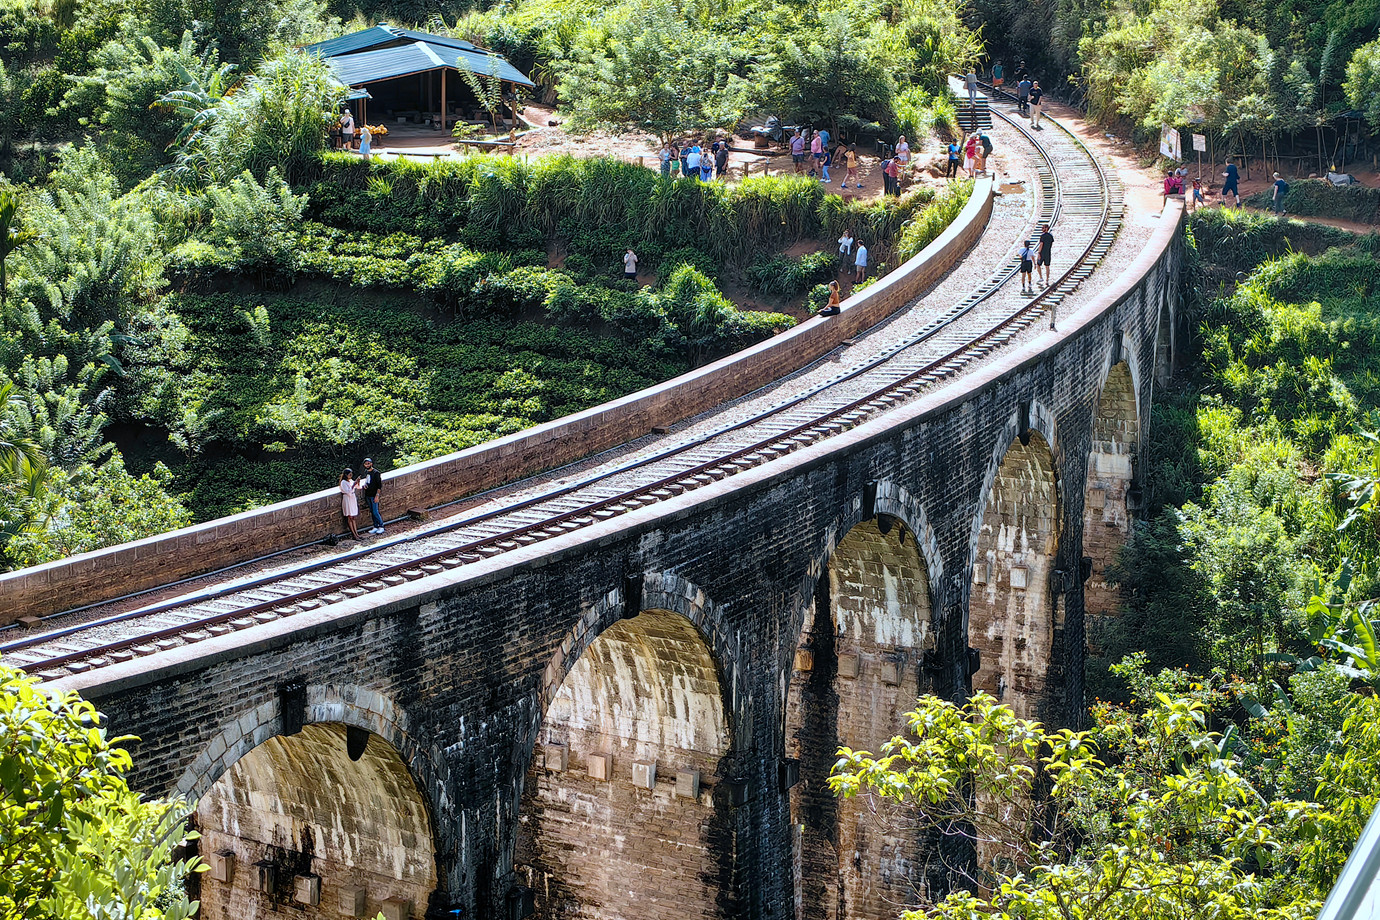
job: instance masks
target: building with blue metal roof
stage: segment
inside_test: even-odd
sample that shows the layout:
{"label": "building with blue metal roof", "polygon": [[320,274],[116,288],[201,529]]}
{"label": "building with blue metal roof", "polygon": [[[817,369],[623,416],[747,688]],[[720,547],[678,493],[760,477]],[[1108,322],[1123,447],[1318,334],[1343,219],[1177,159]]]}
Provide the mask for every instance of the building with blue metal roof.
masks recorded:
{"label": "building with blue metal roof", "polygon": [[534,88],[535,84],[502,56],[460,39],[381,24],[358,32],[306,46],[304,50],[325,59],[338,80],[353,91],[350,98],[359,102],[359,122],[366,121],[366,105],[372,105],[376,116],[414,117],[437,123],[442,130],[478,103],[464,81],[447,81],[448,72],[465,70],[485,77],[496,76],[505,87],[505,93],[515,104],[517,88]]}

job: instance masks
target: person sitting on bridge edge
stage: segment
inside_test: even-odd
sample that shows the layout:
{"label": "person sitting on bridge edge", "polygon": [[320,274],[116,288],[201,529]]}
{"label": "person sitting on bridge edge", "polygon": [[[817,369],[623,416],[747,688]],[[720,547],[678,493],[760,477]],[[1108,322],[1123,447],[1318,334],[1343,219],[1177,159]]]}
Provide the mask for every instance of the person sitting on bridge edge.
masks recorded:
{"label": "person sitting on bridge edge", "polygon": [[820,312],[820,316],[832,316],[837,315],[841,312],[840,303],[840,289],[837,280],[831,280],[828,284],[829,298],[826,306]]}
{"label": "person sitting on bridge edge", "polygon": [[371,459],[367,458],[363,462],[363,473],[360,478],[359,487],[362,491],[367,501],[374,526],[370,529],[370,533],[381,534],[385,533],[384,524],[379,507],[379,497],[381,493],[382,479],[381,473],[375,468]]}

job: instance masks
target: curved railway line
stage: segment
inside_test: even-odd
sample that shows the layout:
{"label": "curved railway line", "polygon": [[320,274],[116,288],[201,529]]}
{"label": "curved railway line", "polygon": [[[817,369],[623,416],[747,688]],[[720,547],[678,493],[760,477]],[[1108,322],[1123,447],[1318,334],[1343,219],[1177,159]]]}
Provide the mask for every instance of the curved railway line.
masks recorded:
{"label": "curved railway line", "polygon": [[1047,138],[1038,136],[1016,118],[992,106],[992,113],[1023,134],[1036,150],[1040,193],[1036,223],[1049,222],[1079,255],[1067,270],[1036,296],[990,316],[984,315],[1019,269],[1012,256],[966,297],[935,315],[909,336],[813,385],[703,433],[682,438],[610,468],[602,468],[500,508],[463,515],[392,540],[112,616],[63,626],[64,613],[45,618],[40,631],[0,644],[0,660],[48,679],[117,663],[285,617],[450,570],[567,533],[707,485],[848,430],[964,370],[1054,311],[1094,270],[1112,245],[1122,217],[1121,188],[1079,139],[1051,119]]}

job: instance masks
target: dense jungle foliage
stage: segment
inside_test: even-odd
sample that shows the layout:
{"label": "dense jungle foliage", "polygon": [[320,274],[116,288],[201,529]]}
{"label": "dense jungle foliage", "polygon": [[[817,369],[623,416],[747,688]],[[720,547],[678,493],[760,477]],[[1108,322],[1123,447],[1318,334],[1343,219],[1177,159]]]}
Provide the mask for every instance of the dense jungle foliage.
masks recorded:
{"label": "dense jungle foliage", "polygon": [[[30,564],[312,491],[335,481],[340,468],[370,453],[387,466],[429,458],[614,398],[781,331],[796,321],[785,313],[738,309],[725,290],[782,308],[805,297],[816,307],[837,266],[828,255],[810,252],[849,227],[868,243],[879,272],[933,239],[967,200],[963,182],[871,204],[844,201],[811,180],[756,177],[735,185],[663,180],[650,170],[611,160],[484,158],[437,164],[373,163],[327,151],[325,127],[344,97],[326,65],[287,46],[351,28],[313,0],[263,6],[247,17],[215,3],[107,5],[98,0],[52,3],[0,0],[0,151],[5,293],[0,320],[0,541],[8,565]],[[622,279],[622,254],[631,246],[639,254],[642,285]],[[950,12],[938,11],[940,28],[972,40]],[[715,124],[681,112],[686,132]]]}
{"label": "dense jungle foliage", "polygon": [[1046,88],[1083,105],[1091,116],[1133,125],[1141,137],[1157,137],[1162,124],[1208,135],[1215,160],[1230,153],[1276,156],[1280,144],[1297,138],[1323,150],[1322,166],[1333,161],[1348,126],[1334,119],[1349,109],[1361,110],[1371,130],[1380,126],[1380,5],[1372,0],[1329,0],[1317,3],[1267,3],[1254,0],[1062,0],[1046,6],[1011,0],[973,0],[966,18],[980,24],[990,59],[1025,63]]}

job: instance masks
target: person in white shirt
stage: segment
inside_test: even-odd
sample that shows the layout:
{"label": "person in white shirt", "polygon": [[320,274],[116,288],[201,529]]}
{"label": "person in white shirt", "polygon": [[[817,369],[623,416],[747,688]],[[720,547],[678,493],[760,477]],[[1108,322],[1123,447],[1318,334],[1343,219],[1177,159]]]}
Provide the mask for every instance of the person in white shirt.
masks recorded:
{"label": "person in white shirt", "polygon": [[863,242],[859,240],[857,243],[857,249],[854,261],[855,269],[855,276],[854,283],[861,283],[864,279],[866,275],[868,256],[868,252]]}
{"label": "person in white shirt", "polygon": [[355,123],[351,111],[347,108],[343,114],[340,122],[341,128],[342,145],[344,149],[349,150],[353,149],[353,139],[355,127]]}
{"label": "person in white shirt", "polygon": [[636,280],[637,274],[636,269],[638,258],[633,249],[629,248],[626,252],[624,258],[624,266],[625,268],[624,277],[628,279]]}
{"label": "person in white shirt", "polygon": [[852,256],[852,252],[854,241],[854,232],[850,229],[844,231],[843,235],[838,239],[841,264],[841,271],[846,269]]}
{"label": "person in white shirt", "polygon": [[908,167],[911,156],[911,149],[904,135],[899,138],[895,151],[895,155],[901,170],[905,171]]}

